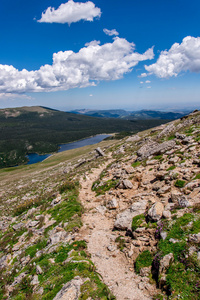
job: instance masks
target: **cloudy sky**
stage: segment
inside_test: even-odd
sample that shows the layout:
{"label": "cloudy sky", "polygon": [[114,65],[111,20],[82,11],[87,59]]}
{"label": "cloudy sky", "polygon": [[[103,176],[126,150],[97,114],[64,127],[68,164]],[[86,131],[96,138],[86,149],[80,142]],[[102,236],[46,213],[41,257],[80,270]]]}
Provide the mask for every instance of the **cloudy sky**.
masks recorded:
{"label": "cloudy sky", "polygon": [[0,0],[0,21],[1,25],[0,44],[0,108],[27,105],[41,105],[64,110],[79,108],[93,108],[100,109],[121,108],[133,110],[144,108],[159,109],[169,109],[200,108],[200,25],[199,18],[200,0],[126,0],[122,1],[116,0],[75,1],[43,0]]}

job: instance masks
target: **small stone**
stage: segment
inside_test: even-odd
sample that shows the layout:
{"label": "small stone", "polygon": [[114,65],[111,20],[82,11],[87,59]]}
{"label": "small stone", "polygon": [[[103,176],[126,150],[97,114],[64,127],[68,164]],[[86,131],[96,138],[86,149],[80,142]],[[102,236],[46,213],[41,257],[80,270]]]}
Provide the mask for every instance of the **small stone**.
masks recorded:
{"label": "small stone", "polygon": [[18,231],[17,230],[22,228],[24,225],[23,223],[19,223],[12,226],[12,227],[14,231]]}
{"label": "small stone", "polygon": [[30,228],[31,227],[36,227],[39,223],[39,221],[32,221],[28,223],[28,227]]}
{"label": "small stone", "polygon": [[110,245],[106,248],[111,252],[112,252],[116,250],[117,249],[115,245]]}
{"label": "small stone", "polygon": [[107,208],[110,209],[116,209],[118,207],[118,203],[116,199],[115,198],[113,199],[108,201],[106,205]]}
{"label": "small stone", "polygon": [[171,212],[168,210],[164,210],[163,213],[163,217],[167,219],[170,219],[171,217]]}
{"label": "small stone", "polygon": [[144,267],[140,269],[140,276],[144,277],[148,277],[151,271],[151,267]]}
{"label": "small stone", "polygon": [[34,275],[32,280],[31,283],[33,285],[38,285],[39,284],[38,275]]}
{"label": "small stone", "polygon": [[170,237],[169,242],[172,242],[174,244],[180,242],[180,240],[171,238]]}
{"label": "small stone", "polygon": [[195,243],[200,243],[200,233],[196,234],[190,234],[189,237],[189,241]]}
{"label": "small stone", "polygon": [[40,266],[38,264],[36,267],[36,272],[38,275],[43,273],[43,272]]}
{"label": "small stone", "polygon": [[160,235],[163,240],[165,240],[167,236],[167,232],[163,231],[159,233],[161,234]]}

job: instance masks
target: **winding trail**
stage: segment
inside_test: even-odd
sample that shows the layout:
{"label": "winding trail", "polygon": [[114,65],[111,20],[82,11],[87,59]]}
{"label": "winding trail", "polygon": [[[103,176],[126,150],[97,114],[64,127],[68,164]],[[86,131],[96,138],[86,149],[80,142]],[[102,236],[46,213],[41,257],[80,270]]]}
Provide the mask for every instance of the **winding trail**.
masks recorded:
{"label": "winding trail", "polygon": [[[120,250],[116,248],[115,240],[118,235],[116,232],[112,231],[114,222],[113,217],[108,214],[103,212],[98,197],[96,198],[94,193],[91,189],[93,182],[98,179],[99,175],[112,160],[108,160],[105,164],[97,169],[92,169],[90,174],[88,174],[82,178],[80,182],[82,187],[81,186],[79,197],[81,202],[85,209],[82,220],[84,225],[82,227],[80,231],[80,238],[86,240],[88,244],[88,250],[91,255],[91,259],[97,268],[97,272],[101,275],[104,282],[110,289],[113,294],[115,295],[117,300],[148,300],[153,298],[145,290],[145,293],[137,287],[140,280],[134,272],[133,267],[128,261],[125,256]],[[110,246],[110,251],[108,250],[107,246]]]}

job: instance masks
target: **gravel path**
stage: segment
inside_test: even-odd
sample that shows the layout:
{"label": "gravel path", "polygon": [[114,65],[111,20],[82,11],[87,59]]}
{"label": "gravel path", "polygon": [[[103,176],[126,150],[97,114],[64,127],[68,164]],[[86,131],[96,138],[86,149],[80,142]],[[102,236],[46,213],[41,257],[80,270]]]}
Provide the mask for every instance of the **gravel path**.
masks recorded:
{"label": "gravel path", "polygon": [[85,212],[83,216],[83,226],[80,232],[80,237],[88,242],[88,250],[91,255],[91,258],[97,268],[97,272],[101,274],[104,282],[110,288],[111,292],[115,295],[117,300],[148,300],[153,298],[148,295],[148,291],[143,292],[138,286],[138,284],[142,284],[141,280],[134,272],[133,265],[130,265],[124,254],[116,247],[115,238],[119,235],[112,231],[114,221],[112,217],[107,214],[104,214],[101,208],[98,198],[95,197],[95,193],[91,189],[93,182],[98,179],[98,177],[103,170],[111,161],[108,161],[106,165],[101,166],[97,169],[92,170],[92,173],[88,174],[81,181],[80,199],[85,209]]}

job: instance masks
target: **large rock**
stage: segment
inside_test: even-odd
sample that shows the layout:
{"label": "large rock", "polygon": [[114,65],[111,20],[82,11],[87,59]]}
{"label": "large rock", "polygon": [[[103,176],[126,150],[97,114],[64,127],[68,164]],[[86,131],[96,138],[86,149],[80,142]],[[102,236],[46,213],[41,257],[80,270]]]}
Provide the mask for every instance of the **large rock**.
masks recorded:
{"label": "large rock", "polygon": [[172,123],[168,125],[158,134],[158,138],[165,137],[169,135],[171,133],[175,131],[175,128],[174,123]]}
{"label": "large rock", "polygon": [[174,259],[173,253],[170,253],[166,255],[160,260],[159,269],[159,276],[162,277],[170,265],[170,264]]}
{"label": "large rock", "polygon": [[156,142],[151,141],[142,146],[137,152],[137,155],[142,158],[142,159],[147,158],[152,155],[158,155],[162,154],[171,149],[175,147],[176,143],[174,140],[169,140],[171,141],[167,141],[160,144]]}
{"label": "large rock", "polygon": [[48,244],[53,245],[58,243],[66,239],[68,235],[68,233],[67,232],[63,230],[64,231],[59,231],[55,233],[51,236],[49,237]]}
{"label": "large rock", "polygon": [[178,197],[178,202],[181,207],[187,207],[191,206],[191,204],[186,197],[187,196],[182,195],[179,199]]}
{"label": "large rock", "polygon": [[131,136],[125,141],[128,142],[135,142],[140,140],[142,138],[137,135],[133,135],[135,136]]}
{"label": "large rock", "polygon": [[158,202],[154,203],[152,207],[149,209],[148,213],[148,217],[153,221],[158,221],[162,218],[163,210],[164,212],[164,207],[162,203],[161,202]]}
{"label": "large rock", "polygon": [[147,204],[147,201],[145,200],[140,200],[142,201],[135,202],[132,206],[121,213],[117,215],[116,222],[115,220],[114,227],[118,229],[123,230],[131,229],[131,226],[133,217],[134,217],[141,214],[145,212]]}
{"label": "large rock", "polygon": [[98,155],[100,156],[104,156],[104,153],[100,147],[99,147],[95,149]]}
{"label": "large rock", "polygon": [[118,185],[117,186],[118,188],[125,189],[132,189],[133,188],[133,184],[127,179],[123,179],[125,180],[120,181]]}
{"label": "large rock", "polygon": [[76,277],[64,285],[60,291],[57,294],[54,298],[53,300],[78,300],[80,295],[80,289],[81,285],[85,282],[85,279],[83,279],[78,276]]}

